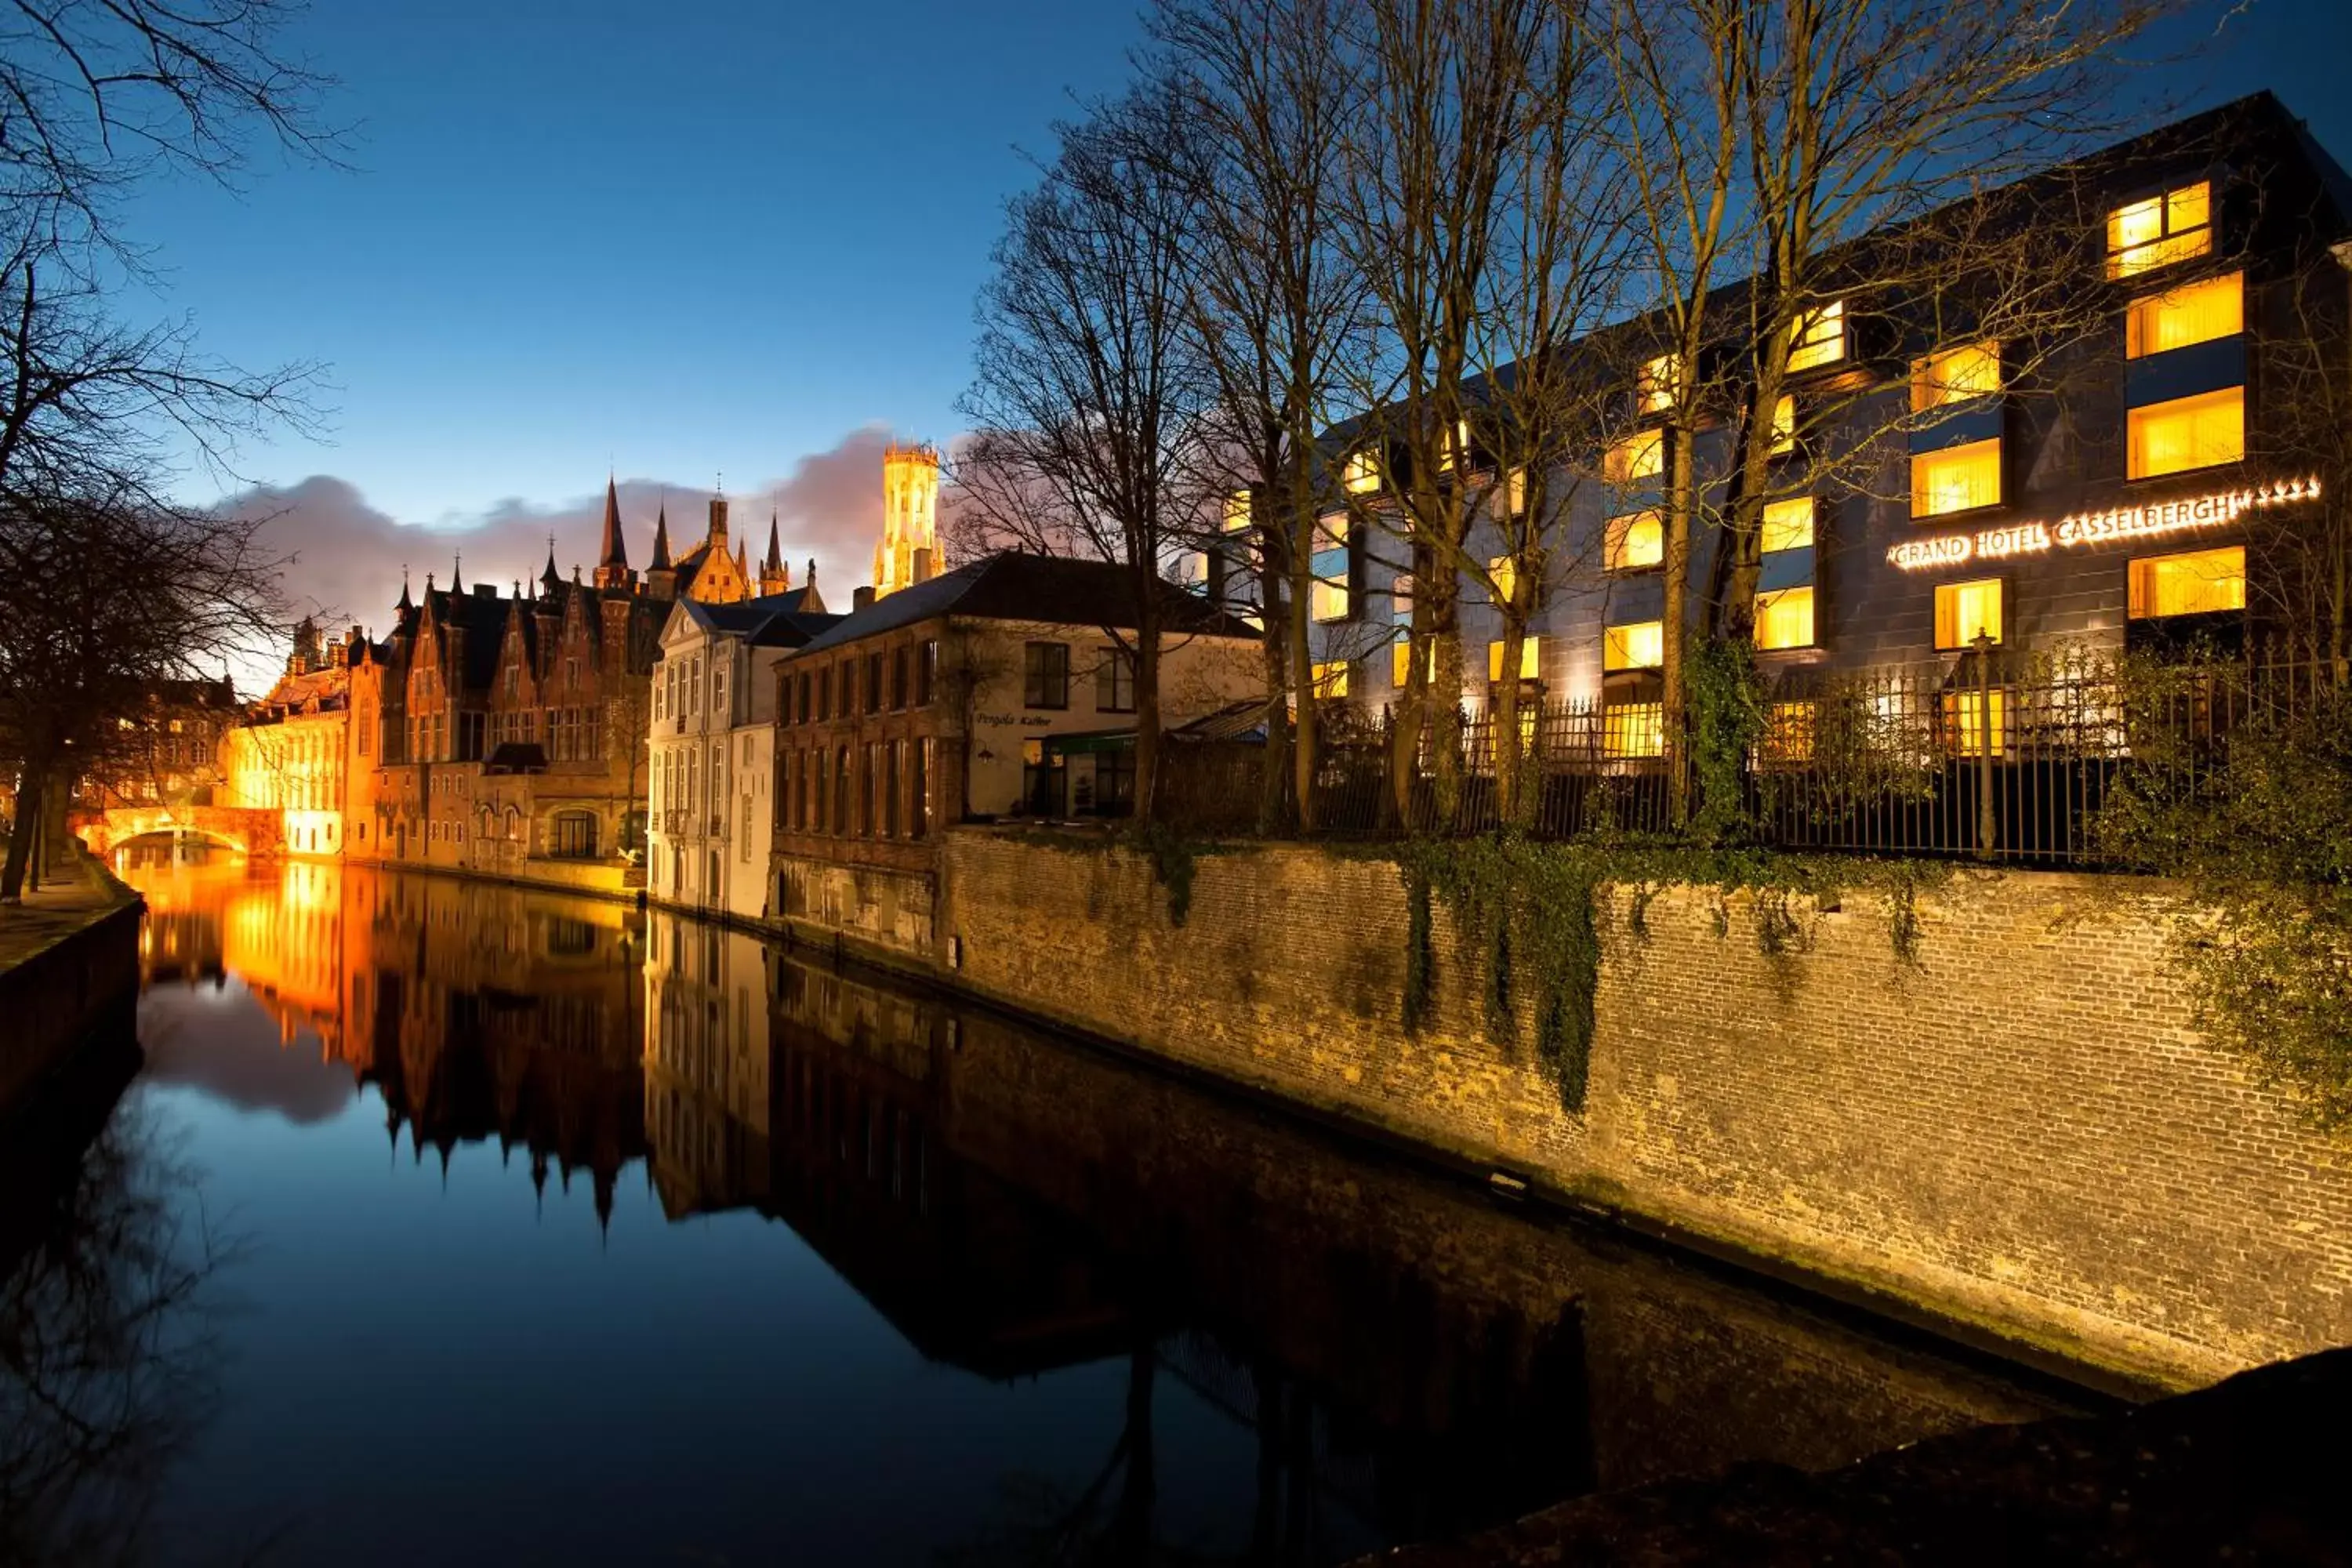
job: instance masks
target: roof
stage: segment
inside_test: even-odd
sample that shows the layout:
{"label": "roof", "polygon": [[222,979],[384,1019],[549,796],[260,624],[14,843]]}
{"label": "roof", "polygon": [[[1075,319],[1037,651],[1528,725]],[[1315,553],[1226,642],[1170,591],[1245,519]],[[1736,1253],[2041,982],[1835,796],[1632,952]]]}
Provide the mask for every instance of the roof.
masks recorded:
{"label": "roof", "polygon": [[[816,652],[945,616],[1126,629],[1136,625],[1128,569],[1118,563],[1004,552],[898,591],[845,616],[805,646],[804,652]],[[1169,630],[1255,639],[1258,634],[1246,624],[1176,584],[1160,582]]]}
{"label": "roof", "polygon": [[678,609],[714,633],[743,637],[754,646],[800,647],[845,618],[806,609],[808,590],[797,590],[784,594],[759,597],[726,604],[710,604],[691,600],[677,600]]}

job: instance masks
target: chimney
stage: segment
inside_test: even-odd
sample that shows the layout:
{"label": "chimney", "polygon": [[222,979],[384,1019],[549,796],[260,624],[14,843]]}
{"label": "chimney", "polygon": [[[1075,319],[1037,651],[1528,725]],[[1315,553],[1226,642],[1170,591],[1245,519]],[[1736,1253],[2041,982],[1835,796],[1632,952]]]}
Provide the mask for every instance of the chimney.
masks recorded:
{"label": "chimney", "polygon": [[871,584],[857,586],[853,593],[853,614],[870,608],[875,601],[875,589]]}

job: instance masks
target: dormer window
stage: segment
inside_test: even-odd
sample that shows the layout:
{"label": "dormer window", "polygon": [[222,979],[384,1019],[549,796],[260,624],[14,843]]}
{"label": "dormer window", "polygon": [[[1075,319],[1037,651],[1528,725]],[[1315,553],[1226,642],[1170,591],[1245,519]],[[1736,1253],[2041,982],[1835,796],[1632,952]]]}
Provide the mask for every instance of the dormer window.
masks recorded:
{"label": "dormer window", "polygon": [[1790,373],[1803,372],[1844,360],[1847,353],[1843,300],[1832,300],[1814,310],[1802,313],[1793,324],[1788,368]]}
{"label": "dormer window", "polygon": [[2106,275],[2110,279],[2128,278],[2210,252],[2211,247],[2210,182],[2201,181],[2116,209],[2108,216],[2106,239]]}
{"label": "dormer window", "polygon": [[1369,449],[1350,454],[1344,466],[1342,477],[1343,487],[1349,494],[1359,494],[1376,491],[1381,486],[1380,464],[1376,454]]}

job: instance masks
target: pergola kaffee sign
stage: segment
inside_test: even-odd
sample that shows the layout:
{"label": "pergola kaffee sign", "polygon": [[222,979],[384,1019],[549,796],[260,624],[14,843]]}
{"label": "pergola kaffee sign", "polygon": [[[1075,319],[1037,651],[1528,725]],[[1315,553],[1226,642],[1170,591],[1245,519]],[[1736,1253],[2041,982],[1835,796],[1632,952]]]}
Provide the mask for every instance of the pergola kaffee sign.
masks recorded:
{"label": "pergola kaffee sign", "polygon": [[2316,476],[2165,501],[2137,504],[2068,515],[2054,523],[2027,522],[1906,540],[1888,549],[1889,563],[1904,570],[1922,570],[2045,552],[2055,549],[2077,549],[2224,526],[2251,511],[2316,500],[2321,495],[2321,482]]}

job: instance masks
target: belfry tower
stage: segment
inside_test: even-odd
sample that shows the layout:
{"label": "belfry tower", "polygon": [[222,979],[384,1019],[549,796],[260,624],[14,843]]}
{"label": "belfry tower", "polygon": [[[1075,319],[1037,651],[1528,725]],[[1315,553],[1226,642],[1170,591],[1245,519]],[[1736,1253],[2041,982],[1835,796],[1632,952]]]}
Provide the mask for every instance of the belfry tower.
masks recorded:
{"label": "belfry tower", "polygon": [[875,552],[874,595],[876,600],[935,575],[938,554],[936,533],[940,458],[936,448],[925,443],[902,447],[894,444],[887,449],[884,459],[885,529]]}

